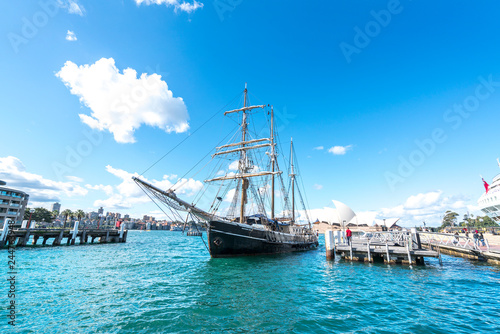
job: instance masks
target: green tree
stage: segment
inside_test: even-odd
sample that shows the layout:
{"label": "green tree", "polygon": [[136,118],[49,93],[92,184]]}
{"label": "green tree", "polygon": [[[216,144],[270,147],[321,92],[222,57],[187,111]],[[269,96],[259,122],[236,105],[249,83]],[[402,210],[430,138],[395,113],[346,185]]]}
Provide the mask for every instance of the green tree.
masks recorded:
{"label": "green tree", "polygon": [[74,214],[71,210],[67,209],[65,210],[61,213],[65,218],[63,226],[63,230],[66,226],[66,223],[68,218],[70,218],[70,221],[74,215]]}
{"label": "green tree", "polygon": [[24,220],[29,220],[31,215],[31,220],[33,221],[40,222],[45,221],[43,222],[51,223],[53,220],[52,213],[48,210],[44,208],[40,207],[36,208],[35,208],[33,213],[30,212],[31,208],[26,208],[24,215]]}
{"label": "green tree", "polygon": [[86,216],[85,212],[82,210],[77,210],[75,213],[76,218],[77,216],[78,221],[80,221],[80,226],[84,225],[83,224],[81,220]]}
{"label": "green tree", "polygon": [[30,218],[30,212],[31,208],[27,207],[26,208],[24,213],[24,217],[23,220],[29,220]]}
{"label": "green tree", "polygon": [[449,226],[455,226],[457,222],[457,219],[458,213],[449,210],[447,211],[446,211],[440,228],[442,229]]}
{"label": "green tree", "polygon": [[497,227],[500,225],[488,216],[483,216],[485,217],[476,217],[475,221],[474,222],[474,226],[479,227]]}
{"label": "green tree", "polygon": [[80,220],[85,217],[86,214],[85,213],[83,210],[78,210],[75,212],[75,216],[79,219],[77,220]]}

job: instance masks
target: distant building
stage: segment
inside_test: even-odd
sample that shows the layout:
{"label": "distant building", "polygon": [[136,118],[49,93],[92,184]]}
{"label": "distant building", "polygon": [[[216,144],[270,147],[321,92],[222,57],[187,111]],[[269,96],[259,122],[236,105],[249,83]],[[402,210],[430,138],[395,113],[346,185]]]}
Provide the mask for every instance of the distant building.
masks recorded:
{"label": "distant building", "polygon": [[130,216],[127,214],[125,214],[124,217],[124,219],[130,219]]}
{"label": "distant building", "polygon": [[99,211],[98,209],[98,214],[100,215],[104,213],[103,207],[100,207]]}
{"label": "distant building", "polygon": [[53,204],[52,205],[51,210],[52,212],[57,211],[58,215],[60,213],[61,205],[61,204],[57,202]]}
{"label": "distant building", "polygon": [[[0,186],[0,224],[3,224],[8,219],[14,220],[15,222],[20,224],[23,221],[24,217],[25,210],[29,200],[29,195],[21,191]],[[5,185],[6,183],[0,180],[0,185]]]}

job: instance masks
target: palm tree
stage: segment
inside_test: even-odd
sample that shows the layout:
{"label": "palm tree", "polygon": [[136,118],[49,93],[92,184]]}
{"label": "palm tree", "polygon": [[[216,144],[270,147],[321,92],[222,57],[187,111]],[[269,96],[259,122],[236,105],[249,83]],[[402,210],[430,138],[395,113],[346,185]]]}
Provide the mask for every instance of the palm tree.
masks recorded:
{"label": "palm tree", "polygon": [[77,210],[75,213],[75,215],[78,219],[80,222],[80,224],[81,222],[82,224],[81,219],[85,217],[86,214],[85,213],[83,210]]}
{"label": "palm tree", "polygon": [[65,216],[64,224],[63,225],[63,230],[66,226],[66,222],[68,218],[72,218],[74,214],[71,210],[67,209],[65,210],[61,213],[61,214]]}

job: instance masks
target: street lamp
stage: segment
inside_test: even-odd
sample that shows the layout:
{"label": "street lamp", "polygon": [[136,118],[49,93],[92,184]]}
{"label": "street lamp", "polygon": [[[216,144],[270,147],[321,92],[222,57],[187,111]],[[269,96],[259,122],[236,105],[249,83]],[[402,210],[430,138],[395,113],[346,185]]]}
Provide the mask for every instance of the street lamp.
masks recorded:
{"label": "street lamp", "polygon": [[31,225],[32,214],[36,211],[34,209],[30,209],[30,216],[27,228],[30,229]]}

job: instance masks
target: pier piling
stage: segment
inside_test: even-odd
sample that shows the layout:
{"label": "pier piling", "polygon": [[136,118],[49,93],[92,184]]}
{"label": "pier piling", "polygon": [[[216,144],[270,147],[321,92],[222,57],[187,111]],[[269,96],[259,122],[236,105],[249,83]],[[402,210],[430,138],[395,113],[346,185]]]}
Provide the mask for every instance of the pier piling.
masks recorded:
{"label": "pier piling", "polygon": [[[335,253],[340,254],[342,259],[353,261],[370,262],[384,262],[390,264],[394,263],[407,264],[424,264],[424,257],[438,257],[438,252],[432,250],[428,250],[418,247],[420,240],[418,233],[393,231],[389,232],[376,232],[369,237],[355,236],[349,241],[342,235],[343,242],[335,245]],[[329,257],[328,250],[332,250],[329,232],[325,233],[325,238],[327,250],[327,255]],[[337,234],[340,238],[342,234]]]}
{"label": "pier piling", "polygon": [[370,243],[368,239],[367,248],[368,262],[372,262],[370,248]]}
{"label": "pier piling", "polygon": [[334,232],[330,230],[325,232],[325,240],[326,252],[326,256],[327,260],[331,260],[335,258],[335,241]]}
{"label": "pier piling", "polygon": [[70,230],[66,229],[46,229],[26,228],[9,230],[6,223],[5,226],[2,230],[2,234],[0,234],[0,247],[6,247],[8,243],[21,247],[28,246],[28,242],[30,242],[30,246],[39,246],[37,244],[39,239],[43,239],[41,246],[46,246],[48,240],[53,239],[52,244],[50,241],[48,244],[52,246],[60,246],[63,242],[67,245],[75,245],[78,238],[80,242],[77,244],[87,244],[89,236],[93,242],[97,237],[100,243],[113,243],[118,242],[122,243],[126,242],[128,230],[122,229],[121,231],[117,230],[85,229],[78,229],[80,222],[76,222],[74,227]]}

